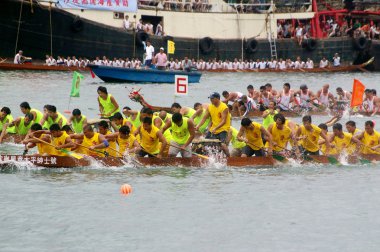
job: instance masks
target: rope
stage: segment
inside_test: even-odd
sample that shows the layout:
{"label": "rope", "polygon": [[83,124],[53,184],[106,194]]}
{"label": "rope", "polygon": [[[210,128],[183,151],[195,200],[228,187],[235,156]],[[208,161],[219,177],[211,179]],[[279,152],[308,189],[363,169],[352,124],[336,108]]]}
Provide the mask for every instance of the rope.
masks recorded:
{"label": "rope", "polygon": [[50,44],[51,50],[50,55],[53,56],[53,49],[52,34],[52,22],[51,11],[51,7],[52,3],[50,2],[49,8],[49,12],[50,26]]}
{"label": "rope", "polygon": [[19,36],[19,33],[20,29],[21,21],[23,6],[23,1],[21,1],[20,13],[19,15],[18,26],[16,39],[15,48],[15,53],[14,53],[16,56],[17,50]]}

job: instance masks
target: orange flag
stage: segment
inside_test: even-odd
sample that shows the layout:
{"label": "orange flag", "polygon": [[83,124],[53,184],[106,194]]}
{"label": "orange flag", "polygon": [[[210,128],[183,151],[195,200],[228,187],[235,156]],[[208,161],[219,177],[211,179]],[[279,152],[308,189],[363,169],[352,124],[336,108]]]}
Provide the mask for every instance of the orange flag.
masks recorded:
{"label": "orange flag", "polygon": [[358,80],[354,79],[352,95],[351,101],[351,105],[349,106],[353,107],[361,105],[363,102],[363,97],[365,89],[365,86]]}

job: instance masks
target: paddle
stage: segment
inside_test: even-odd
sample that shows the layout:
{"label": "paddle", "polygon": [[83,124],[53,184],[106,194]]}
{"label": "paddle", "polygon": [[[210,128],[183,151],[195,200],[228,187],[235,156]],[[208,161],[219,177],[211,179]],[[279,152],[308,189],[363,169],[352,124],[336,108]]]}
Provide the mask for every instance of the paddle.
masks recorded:
{"label": "paddle", "polygon": [[[57,149],[60,151],[63,153],[64,153],[77,159],[81,159],[84,157],[80,155],[71,151],[69,151],[65,149]],[[55,148],[56,148],[58,147],[54,145],[45,141],[40,139],[33,136],[32,135],[32,139],[36,140],[40,142]]]}
{"label": "paddle", "polygon": [[28,154],[28,149],[26,145],[25,146],[25,150],[24,148],[22,156],[24,156]]}
{"label": "paddle", "polygon": [[78,143],[74,143],[77,145],[87,149],[91,151],[96,152],[102,154],[104,154],[107,158],[109,155],[110,154],[106,151],[101,151],[94,149],[92,149],[84,145]]}
{"label": "paddle", "polygon": [[[328,155],[326,155],[328,160],[330,164],[338,165],[342,165],[341,164],[335,157]],[[313,145],[319,149],[317,150],[320,150],[319,146],[318,146],[306,137],[307,138],[303,138]],[[313,159],[314,161],[319,162],[320,162],[320,161],[314,158],[313,155],[304,155],[304,159],[305,157],[309,158],[309,157]]]}
{"label": "paddle", "polygon": [[312,102],[312,100],[307,100],[300,97],[299,96],[300,100],[301,100],[305,101],[311,104],[317,108],[321,110],[324,108],[324,107],[316,103]]}
{"label": "paddle", "polygon": [[208,159],[210,158],[204,155],[199,154],[185,149],[183,149],[177,146],[173,145],[169,143],[169,146],[179,149],[186,151],[192,154],[201,158],[209,160]]}
{"label": "paddle", "polygon": [[[278,161],[283,162],[285,163],[289,161],[286,157],[283,156],[278,154],[273,154],[272,152],[272,157]],[[251,145],[259,149],[261,149],[261,148],[254,144],[248,141],[246,143]]]}
{"label": "paddle", "polygon": [[[129,155],[131,161],[136,163],[137,165],[142,166],[143,166],[143,164],[137,160],[135,160],[137,159]],[[125,158],[127,156],[117,150],[111,147],[107,147],[110,149],[114,151],[123,157],[124,160]]]}

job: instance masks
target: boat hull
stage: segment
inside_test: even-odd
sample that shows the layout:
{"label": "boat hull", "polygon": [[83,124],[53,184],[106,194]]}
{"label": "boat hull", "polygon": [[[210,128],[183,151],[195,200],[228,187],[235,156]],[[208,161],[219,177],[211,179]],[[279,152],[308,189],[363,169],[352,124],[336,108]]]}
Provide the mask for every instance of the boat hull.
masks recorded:
{"label": "boat hull", "polygon": [[49,66],[45,65],[29,64],[20,64],[4,63],[0,63],[0,69],[5,70],[21,70],[40,71],[89,71],[89,68],[72,67],[60,66]]}
{"label": "boat hull", "polygon": [[[124,160],[120,158],[109,157],[101,158],[91,158],[85,157],[81,159],[76,159],[72,157],[28,155],[0,155],[0,167],[4,168],[14,166],[21,163],[31,164],[39,167],[54,168],[64,168],[89,167],[94,164],[94,162],[106,167],[119,167],[131,163],[139,167],[150,166],[179,167],[208,167],[212,162],[205,159],[194,156],[190,158],[174,158],[168,157],[160,159],[158,158],[137,158],[129,160]],[[277,166],[283,164],[280,162],[271,157],[249,157],[245,158],[239,157],[231,157],[219,162],[222,163],[229,167],[249,167],[256,168]],[[350,156],[346,159],[349,164],[359,164],[364,159],[368,161],[380,161],[380,155],[363,155],[360,157],[354,156]],[[300,163],[309,163],[330,164],[330,159],[326,156],[313,156],[313,159],[308,161],[302,160],[296,161]]]}
{"label": "boat hull", "polygon": [[115,67],[103,66],[93,65],[89,65],[92,71],[101,79],[106,82],[121,82],[144,83],[175,83],[175,75],[184,75],[188,76],[188,83],[198,83],[201,77],[201,73],[197,72],[177,71],[170,71],[151,69],[134,69]]}

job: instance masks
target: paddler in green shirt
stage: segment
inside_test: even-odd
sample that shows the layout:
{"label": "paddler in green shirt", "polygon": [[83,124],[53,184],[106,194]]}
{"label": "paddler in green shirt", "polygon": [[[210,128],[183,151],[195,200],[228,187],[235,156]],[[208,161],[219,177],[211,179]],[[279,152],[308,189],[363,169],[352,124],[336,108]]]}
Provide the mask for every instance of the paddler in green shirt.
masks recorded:
{"label": "paddler in green shirt", "polygon": [[[207,110],[208,106],[208,104],[195,103],[194,106],[194,110],[196,111],[192,116],[191,118],[194,122],[197,126],[204,116]],[[202,134],[204,134],[208,128],[209,125],[211,121],[210,117],[209,117],[199,129],[199,133]]]}
{"label": "paddler in green shirt", "polygon": [[195,134],[195,127],[193,121],[190,119],[185,117],[180,113],[174,113],[170,121],[166,122],[166,123],[162,130],[165,132],[166,130],[171,129],[172,133],[171,132],[172,137],[169,143],[169,156],[174,157],[180,152],[182,157],[192,157],[191,148],[191,143],[194,138]]}
{"label": "paddler in green shirt", "polygon": [[131,109],[131,108],[126,106],[126,107],[123,108],[123,111],[122,111],[128,121],[137,129],[141,124],[140,115],[140,111],[136,111]]}
{"label": "paddler in green shirt", "polygon": [[112,116],[117,112],[120,112],[119,106],[115,99],[112,95],[108,93],[107,89],[105,87],[99,86],[97,90],[98,96],[98,98],[99,110],[102,118],[108,118]]}
{"label": "paddler in green shirt", "polygon": [[270,101],[268,107],[268,109],[264,111],[262,115],[263,119],[263,121],[262,126],[266,129],[268,128],[270,124],[274,123],[274,116],[279,113],[278,112],[275,107],[276,105],[274,101]]}
{"label": "paddler in green shirt", "polygon": [[36,123],[40,123],[43,117],[43,113],[40,111],[36,109],[32,109],[29,104],[28,102],[22,102],[20,105],[20,109],[21,111],[24,115],[29,114],[29,113],[33,115],[35,124]]}
{"label": "paddler in green shirt", "polygon": [[184,117],[191,118],[196,112],[193,108],[187,107],[183,107],[178,103],[173,103],[171,107],[171,111],[174,115],[174,113],[179,113],[183,115]]}
{"label": "paddler in green shirt", "polygon": [[232,151],[230,152],[232,157],[241,157],[242,153],[242,149],[246,146],[246,143],[238,140],[237,137],[237,136],[239,132],[237,129],[232,126],[230,126],[227,137],[227,146],[229,142],[230,143],[232,144]]}
{"label": "paddler in green shirt", "polygon": [[15,142],[19,142],[23,140],[27,134],[28,134],[29,130],[34,123],[33,119],[34,119],[33,115],[31,114],[26,114],[25,117],[20,117],[8,124],[8,123],[3,125],[3,129],[1,134],[0,137],[0,144],[6,136],[7,134],[7,128],[10,127],[15,127],[15,132],[19,137],[21,139],[15,140]]}
{"label": "paddler in green shirt", "polygon": [[[0,133],[1,133],[5,124],[10,124],[13,120],[13,115],[12,117],[10,108],[6,107],[3,107],[0,111]],[[16,130],[14,126],[13,127],[9,127],[6,129],[7,133],[15,134]]]}
{"label": "paddler in green shirt", "polygon": [[80,110],[79,109],[75,109],[72,111],[72,115],[69,119],[67,124],[72,126],[73,129],[76,134],[79,134],[83,133],[83,129],[87,124],[87,120],[86,116],[82,115]]}
{"label": "paddler in green shirt", "polygon": [[43,127],[44,128],[50,129],[51,125],[56,124],[58,124],[60,127],[61,128],[67,124],[67,120],[65,116],[64,116],[59,112],[57,112],[57,108],[53,105],[46,105],[44,106],[45,110],[45,113],[40,123]]}

